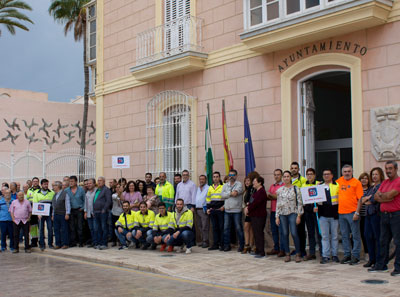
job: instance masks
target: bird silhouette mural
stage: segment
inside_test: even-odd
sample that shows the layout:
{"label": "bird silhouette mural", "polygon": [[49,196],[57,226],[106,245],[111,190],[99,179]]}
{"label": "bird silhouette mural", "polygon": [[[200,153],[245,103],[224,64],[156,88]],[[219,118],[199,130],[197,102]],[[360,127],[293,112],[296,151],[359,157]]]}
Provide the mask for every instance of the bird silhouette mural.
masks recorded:
{"label": "bird silhouette mural", "polygon": [[94,122],[92,120],[91,123],[89,126],[89,128],[93,129],[92,130],[89,134],[89,137],[91,137],[94,133],[95,135],[96,129],[94,126]]}
{"label": "bird silhouette mural", "polygon": [[34,121],[33,117],[32,120],[30,124],[29,125],[27,121],[23,119],[22,121],[24,122],[25,127],[29,129],[30,132],[31,130],[31,128],[35,126],[38,126],[38,124],[34,122]]}
{"label": "bird silhouette mural", "polygon": [[59,139],[60,137],[61,128],[62,129],[66,128],[70,125],[66,124],[68,125],[62,125],[60,119],[58,119],[58,125],[56,129],[52,130],[53,133],[54,131],[57,135]]}
{"label": "bird silhouette mural", "polygon": [[42,117],[43,126],[39,128],[39,132],[42,131],[46,134],[47,138],[50,138],[49,132],[48,132],[47,128],[49,128],[53,125],[52,123],[48,124]]}
{"label": "bird silhouette mural", "polygon": [[21,130],[19,126],[20,125],[16,123],[17,119],[18,118],[14,118],[12,124],[11,124],[5,119],[3,119],[7,126],[13,130],[15,131],[16,128],[18,131],[22,131]]}
{"label": "bird silhouette mural", "polygon": [[35,133],[34,133],[30,136],[28,136],[26,132],[24,134],[26,139],[29,140],[29,144],[34,143],[38,141],[40,141],[40,139],[36,138],[35,137]]}
{"label": "bird silhouette mural", "polygon": [[46,138],[44,137],[42,138],[45,142],[47,146],[51,149],[54,144],[59,143],[59,142],[55,140],[55,136],[53,136],[52,141],[50,141]]}
{"label": "bird silhouette mural", "polygon": [[81,137],[82,129],[80,126],[80,121],[79,121],[76,123],[71,125],[71,126],[76,128],[78,129],[78,133],[79,137]]}
{"label": "bird silhouette mural", "polygon": [[64,132],[63,133],[67,138],[68,139],[63,142],[62,141],[62,145],[64,145],[70,142],[71,142],[71,140],[76,136],[72,135],[77,131],[74,130],[69,132],[68,133]]}
{"label": "bird silhouette mural", "polygon": [[15,140],[21,135],[17,134],[19,135],[14,135],[8,130],[7,129],[7,133],[8,135],[0,140],[2,141],[0,142],[7,141],[9,138],[11,142],[14,146],[15,144]]}

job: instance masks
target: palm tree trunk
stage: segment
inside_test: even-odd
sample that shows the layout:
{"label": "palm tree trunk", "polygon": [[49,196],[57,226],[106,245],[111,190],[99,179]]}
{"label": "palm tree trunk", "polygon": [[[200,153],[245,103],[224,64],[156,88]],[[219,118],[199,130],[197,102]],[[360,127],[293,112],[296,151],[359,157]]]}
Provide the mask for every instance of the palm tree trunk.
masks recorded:
{"label": "palm tree trunk", "polygon": [[86,142],[87,120],[88,116],[89,84],[89,68],[87,64],[87,45],[86,34],[87,36],[86,27],[87,23],[84,20],[82,29],[83,31],[83,51],[84,73],[84,105],[82,125],[81,135],[80,154],[81,158],[80,163],[80,168],[79,172],[80,172],[79,180],[82,181],[85,179],[85,158]]}

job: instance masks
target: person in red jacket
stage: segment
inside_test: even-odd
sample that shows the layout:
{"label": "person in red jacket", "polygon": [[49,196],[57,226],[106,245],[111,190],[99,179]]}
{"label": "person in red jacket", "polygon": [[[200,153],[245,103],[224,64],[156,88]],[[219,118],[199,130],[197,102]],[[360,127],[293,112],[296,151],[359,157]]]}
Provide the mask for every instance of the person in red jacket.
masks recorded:
{"label": "person in red jacket", "polygon": [[247,207],[248,216],[251,217],[251,223],[255,239],[256,249],[255,253],[255,258],[261,258],[265,257],[264,240],[264,230],[266,222],[267,214],[266,208],[267,198],[267,194],[264,187],[264,178],[258,175],[253,181],[253,186],[256,191],[255,191],[251,197]]}

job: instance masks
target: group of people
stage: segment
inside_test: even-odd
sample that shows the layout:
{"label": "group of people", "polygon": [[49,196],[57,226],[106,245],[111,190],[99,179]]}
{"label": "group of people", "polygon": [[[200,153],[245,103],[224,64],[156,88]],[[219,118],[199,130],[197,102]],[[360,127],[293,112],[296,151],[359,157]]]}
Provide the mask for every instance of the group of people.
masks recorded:
{"label": "group of people", "polygon": [[[65,177],[62,181],[54,182],[50,191],[49,180],[34,178],[26,183],[20,192],[18,183],[3,183],[0,204],[1,250],[6,250],[6,235],[10,237],[10,248],[17,253],[20,240],[25,237],[25,251],[30,253],[30,248],[39,245],[41,251],[45,249],[45,224],[47,228],[48,247],[55,249],[86,245],[100,250],[107,249],[110,241],[112,246],[118,246],[122,251],[131,245],[145,250],[150,248],[154,250],[160,245],[160,251],[172,252],[176,246],[178,252],[190,253],[196,244],[209,250],[230,251],[233,243],[238,243],[237,251],[243,254],[249,253],[260,259],[271,254],[284,258],[285,263],[291,261],[291,255],[295,255],[295,262],[317,259],[316,248],[318,244],[321,265],[330,262],[355,265],[360,261],[362,245],[369,258],[364,267],[373,272],[388,270],[389,248],[392,238],[396,247],[393,276],[400,275],[400,179],[397,174],[398,166],[393,160],[385,163],[386,180],[382,169],[378,167],[360,175],[359,179],[354,178],[352,166],[346,164],[342,169],[342,176],[335,181],[332,170],[327,169],[322,172],[322,181],[316,181],[316,171],[312,168],[307,168],[305,177],[301,176],[298,162],[293,162],[288,170],[275,169],[273,173],[274,182],[269,188],[264,185],[264,178],[254,171],[246,177],[243,184],[237,179],[238,172],[231,168],[223,183],[220,172],[213,172],[212,183],[208,186],[206,175],[199,175],[198,185],[191,181],[189,171],[185,170],[180,174],[175,174],[173,183],[168,182],[166,173],[162,172],[153,180],[152,173],[146,173],[144,180],[126,182],[125,178],[111,180],[107,188],[105,177],[85,180],[79,187],[76,176]],[[310,187],[323,184],[327,201],[310,204],[303,204],[301,188]],[[272,249],[265,253],[265,228],[267,220],[267,201],[270,201],[270,224],[274,245]],[[52,204],[49,215],[36,216],[31,214],[33,202]],[[344,255],[341,261],[338,256],[339,230],[341,234]],[[293,239],[294,251],[290,251],[289,232]],[[307,238],[309,247],[307,254],[306,247]],[[55,245],[53,245],[53,231],[55,236]]]}

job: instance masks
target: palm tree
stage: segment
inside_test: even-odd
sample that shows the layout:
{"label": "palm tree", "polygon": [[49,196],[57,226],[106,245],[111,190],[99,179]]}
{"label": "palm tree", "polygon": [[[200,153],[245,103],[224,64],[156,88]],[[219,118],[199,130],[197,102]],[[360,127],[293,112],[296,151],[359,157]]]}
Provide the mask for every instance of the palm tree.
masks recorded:
{"label": "palm tree", "polygon": [[80,145],[81,162],[80,163],[80,180],[85,171],[84,164],[84,160],[86,145],[87,118],[88,116],[89,70],[86,59],[87,49],[86,37],[87,33],[86,9],[84,6],[91,1],[89,0],[53,0],[48,10],[51,16],[58,22],[64,25],[64,31],[65,35],[73,29],[74,37],[75,41],[77,42],[83,39],[84,86],[84,106]]}
{"label": "palm tree", "polygon": [[[0,0],[0,24],[3,24],[12,35],[15,35],[16,31],[16,27],[29,32],[29,28],[19,21],[29,22],[33,24],[33,21],[28,18],[25,14],[21,13],[18,9],[31,11],[33,9],[23,1],[7,0]],[[1,29],[0,31],[0,37],[1,35]]]}

